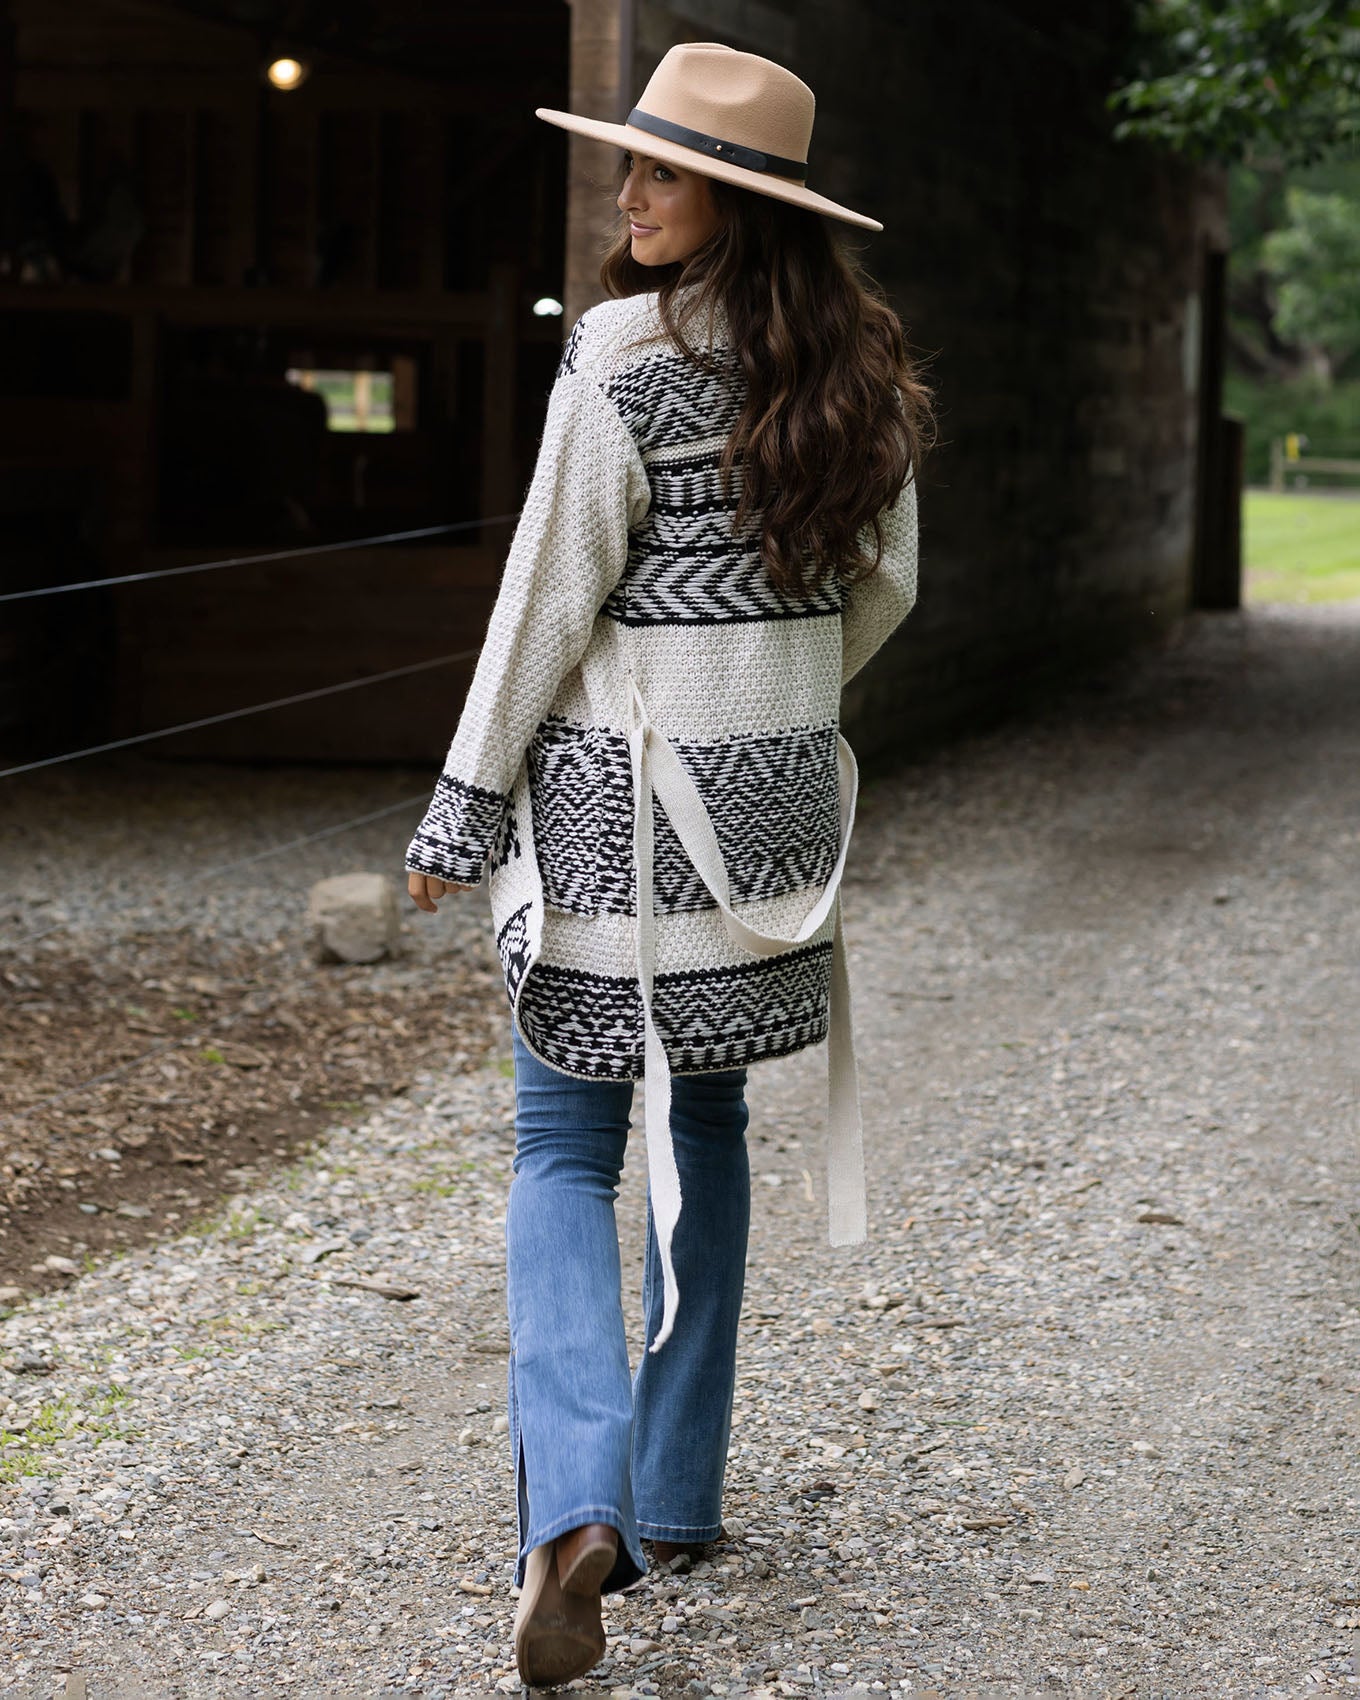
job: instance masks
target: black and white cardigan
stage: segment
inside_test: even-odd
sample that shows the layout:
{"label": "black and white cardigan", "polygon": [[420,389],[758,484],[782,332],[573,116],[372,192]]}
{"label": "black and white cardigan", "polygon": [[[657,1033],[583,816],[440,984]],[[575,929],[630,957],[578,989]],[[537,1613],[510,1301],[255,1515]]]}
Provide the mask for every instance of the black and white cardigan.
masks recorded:
{"label": "black and white cardigan", "polygon": [[[652,293],[602,303],[582,313],[562,354],[533,475],[471,687],[431,803],[407,851],[406,869],[472,884],[489,864],[492,913],[514,1017],[528,1048],[555,1069],[576,1077],[619,1079],[733,1069],[825,1040],[831,1022],[839,904],[797,944],[800,925],[839,868],[849,828],[838,717],[841,688],[907,615],[916,595],[917,529],[914,479],[884,513],[885,551],[879,570],[847,591],[835,583],[806,600],[787,597],[771,584],[760,562],[758,526],[733,537],[733,505],[722,498],[717,461],[740,406],[742,375],[720,314],[712,330],[721,370],[707,374],[686,361],[664,335]],[[652,790],[649,751],[670,751],[670,807],[683,812],[682,786],[717,836],[706,877],[692,828],[683,847],[659,784],[647,834],[634,801]],[[640,848],[653,886],[654,924],[640,925],[636,899]],[[790,946],[753,954],[742,932]]]}

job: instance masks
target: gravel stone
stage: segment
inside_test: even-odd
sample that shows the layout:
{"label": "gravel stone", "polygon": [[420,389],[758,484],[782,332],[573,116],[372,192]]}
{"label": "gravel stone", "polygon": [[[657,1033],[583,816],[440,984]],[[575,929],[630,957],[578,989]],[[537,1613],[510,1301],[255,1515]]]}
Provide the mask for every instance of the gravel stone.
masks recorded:
{"label": "gravel stone", "polygon": [[[606,1603],[608,1656],[585,1690],[622,1696],[926,1693],[1235,1700],[1360,1691],[1360,1492],[1354,1422],[1360,1366],[1354,1023],[1360,607],[1193,618],[1173,644],[864,789],[846,905],[866,1112],[871,1232],[861,1247],[827,1246],[820,1133],[825,1059],[816,1051],[752,1070],[751,1164],[758,1183],[722,1539],[686,1574],[661,1571]],[[245,1175],[226,1205],[189,1231],[95,1263],[0,1320],[0,1640],[12,1654],[4,1693],[44,1700],[78,1677],[92,1693],[474,1697],[519,1692],[511,1645],[514,1476],[504,1424],[504,1206],[512,1153],[508,1045],[473,1072],[415,1070],[401,1095],[344,1107],[306,1160]],[[116,825],[61,906],[117,928],[184,847],[150,834],[109,795],[100,816]],[[364,774],[251,773],[251,808],[214,813],[214,856],[223,861],[295,828],[299,793],[326,819],[363,811]],[[265,941],[298,918],[297,868],[203,889],[213,928]],[[484,961],[486,921],[472,902],[406,924],[403,961],[374,966],[386,984],[448,950]],[[632,1147],[619,1202],[627,1292],[640,1288],[645,1173],[640,1141]],[[364,829],[371,866],[399,866],[405,838],[389,824]],[[317,845],[307,878],[336,871]]]}

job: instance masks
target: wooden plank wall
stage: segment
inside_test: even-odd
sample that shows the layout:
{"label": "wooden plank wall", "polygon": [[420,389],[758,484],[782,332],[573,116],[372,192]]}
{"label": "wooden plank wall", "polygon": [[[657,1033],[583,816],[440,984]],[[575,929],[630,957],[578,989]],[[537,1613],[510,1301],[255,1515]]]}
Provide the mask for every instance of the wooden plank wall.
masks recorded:
{"label": "wooden plank wall", "polygon": [[[139,659],[138,693],[150,724],[165,725],[315,690],[414,661],[478,649],[499,576],[503,547],[380,547],[184,577],[168,596],[160,584],[129,585],[120,592],[120,618]],[[242,760],[426,761],[445,752],[474,664],[472,660],[202,729],[192,735],[192,754],[199,758]],[[170,551],[158,558],[178,565]]]}

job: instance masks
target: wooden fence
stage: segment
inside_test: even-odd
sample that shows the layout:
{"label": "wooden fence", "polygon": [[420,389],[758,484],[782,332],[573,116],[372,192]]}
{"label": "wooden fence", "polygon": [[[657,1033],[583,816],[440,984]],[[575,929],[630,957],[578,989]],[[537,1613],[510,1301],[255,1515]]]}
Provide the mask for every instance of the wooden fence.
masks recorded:
{"label": "wooden fence", "polygon": [[1270,476],[1270,490],[1282,493],[1286,487],[1286,472],[1310,473],[1329,473],[1360,478],[1360,459],[1306,456],[1299,454],[1299,438],[1293,434],[1287,437],[1273,439],[1271,445]]}

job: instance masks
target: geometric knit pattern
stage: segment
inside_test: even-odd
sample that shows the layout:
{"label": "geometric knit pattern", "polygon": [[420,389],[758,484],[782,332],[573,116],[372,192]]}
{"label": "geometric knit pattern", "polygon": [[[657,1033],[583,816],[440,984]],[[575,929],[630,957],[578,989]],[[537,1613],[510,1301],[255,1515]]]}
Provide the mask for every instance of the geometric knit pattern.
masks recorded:
{"label": "geometric knit pattern", "polygon": [[[657,975],[654,990],[654,1017],[674,1072],[715,1072],[790,1053],[826,1038],[828,1015],[827,984],[831,944],[821,944],[718,970]],[[641,999],[636,979],[585,974],[571,969],[543,967],[535,970],[518,1007],[519,1024],[529,1045],[551,1066],[566,1073],[601,1078],[640,1078],[643,1023]]]}
{"label": "geometric knit pattern", "polygon": [[[476,668],[432,801],[408,848],[406,868],[470,884],[489,868],[492,917],[511,1007],[527,1043],[549,1065],[582,1078],[640,1079],[643,1071],[643,1018],[638,985],[632,782],[627,733],[633,691],[695,785],[723,852],[735,914],[759,933],[793,937],[833,873],[839,846],[839,779],[836,746],[841,688],[886,640],[915,601],[917,534],[915,480],[883,511],[884,555],[876,572],[847,589],[835,582],[808,598],[791,598],[773,588],[760,562],[758,515],[740,538],[732,534],[741,467],[724,501],[717,459],[741,404],[743,376],[721,310],[695,345],[712,345],[715,371],[693,367],[666,338],[652,293],[603,302],[581,314],[564,348],[550,394],[538,453]],[[659,803],[654,805],[655,1022],[674,1073],[715,1072],[798,1050],[827,1037],[834,913],[800,945],[759,958],[735,942]]]}
{"label": "geometric knit pattern", "polygon": [[[839,611],[844,595],[838,580],[807,598],[790,597],[771,584],[760,559],[758,527],[743,542],[732,537],[731,520],[736,508],[723,503],[719,447],[694,454],[652,461],[649,469],[652,491],[649,513],[632,544],[624,580],[601,611],[629,625],[657,621],[698,624],[729,620],[814,617]],[[646,459],[669,445],[698,438],[726,438],[740,411],[740,365],[730,348],[719,351],[720,369],[713,374],[695,367],[677,352],[655,356],[623,371],[604,386]],[[562,366],[573,371],[580,344],[569,343]],[[733,502],[741,490],[739,461],[731,471]]]}
{"label": "geometric knit pattern", "polygon": [[634,538],[623,580],[603,606],[603,614],[626,625],[657,624],[708,625],[732,621],[815,618],[840,612],[843,595],[839,580],[800,600],[775,588],[763,566],[757,545],[741,543],[730,535],[728,511],[701,506],[687,513],[650,513]]}
{"label": "geometric knit pattern", "polygon": [[[728,621],[814,618],[840,612],[845,595],[838,579],[805,598],[792,597],[775,587],[761,563],[758,530],[742,539],[732,535],[734,507],[722,502],[719,448],[649,465],[653,496],[648,514],[632,540],[623,579],[601,612],[624,624],[668,623],[702,625]],[[673,382],[684,383],[690,370],[678,356],[671,362]],[[733,505],[740,494],[740,465],[733,469]]]}
{"label": "geometric knit pattern", "polygon": [[601,385],[645,457],[654,456],[673,445],[717,438],[725,441],[741,410],[741,368],[734,351],[721,350],[717,370],[710,372],[695,366],[677,351],[656,354],[607,377]]}
{"label": "geometric knit pattern", "polygon": [[512,1007],[517,997],[520,983],[529,965],[527,918],[531,905],[526,902],[511,914],[499,930],[496,942]]}
{"label": "geometric knit pattern", "polygon": [[406,861],[406,869],[428,873],[455,883],[477,883],[486,854],[482,847],[499,826],[507,804],[507,797],[446,773],[439,776],[431,804],[414,837]]}
{"label": "geometric knit pattern", "polygon": [[[756,530],[739,546],[732,533],[731,513],[722,496],[720,448],[649,462],[653,502],[632,543],[623,582],[602,611],[627,623],[669,619],[696,624],[725,619],[812,618],[841,612],[845,591],[839,579],[822,586],[808,598],[795,598],[775,588],[761,562]],[[731,470],[733,502],[742,490],[740,461]]]}
{"label": "geometric knit pattern", "polygon": [[[839,810],[836,727],[832,726],[704,744],[675,743],[676,754],[694,782],[715,827],[736,902],[749,902],[823,886],[833,870],[838,854]],[[632,863],[633,801],[629,748],[624,737],[552,717],[539,727],[528,749],[528,770],[546,903],[579,914],[635,914],[636,897]],[[712,909],[715,902],[685,853],[670,822],[654,798],[654,907],[660,913]]]}
{"label": "geometric knit pattern", "polygon": [[488,865],[493,873],[505,867],[512,861],[524,855],[513,799],[507,800],[490,850]]}

